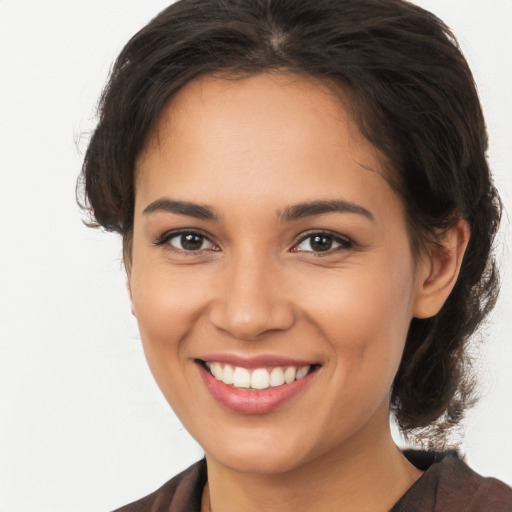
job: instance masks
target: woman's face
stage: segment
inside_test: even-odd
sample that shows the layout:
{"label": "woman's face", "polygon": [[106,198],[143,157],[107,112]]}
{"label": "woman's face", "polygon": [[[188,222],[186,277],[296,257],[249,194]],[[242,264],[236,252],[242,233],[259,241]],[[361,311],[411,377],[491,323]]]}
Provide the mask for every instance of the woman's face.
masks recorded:
{"label": "woman's face", "polygon": [[316,458],[362,446],[370,448],[388,434],[389,391],[402,354],[408,328],[417,301],[419,276],[411,252],[402,204],[383,176],[383,160],[349,118],[339,99],[317,81],[290,76],[263,74],[248,78],[228,80],[207,77],[186,85],[171,101],[137,166],[135,222],[129,287],[148,363],[163,393],[183,423],[212,460],[241,471],[269,473],[294,469]]}

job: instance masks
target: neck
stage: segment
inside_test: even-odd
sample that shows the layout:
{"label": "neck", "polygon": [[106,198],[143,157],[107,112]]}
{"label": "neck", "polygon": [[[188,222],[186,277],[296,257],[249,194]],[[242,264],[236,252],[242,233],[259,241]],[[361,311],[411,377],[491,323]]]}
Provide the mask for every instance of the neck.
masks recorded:
{"label": "neck", "polygon": [[207,455],[208,475],[208,487],[205,492],[204,510],[214,512],[258,512],[262,510],[271,510],[275,512],[304,512],[312,510],[354,512],[364,510],[368,512],[380,512],[389,510],[422,473],[408,462],[393,442],[386,417],[387,430],[378,432],[372,431],[363,433],[324,454],[286,472],[269,474],[236,472]]}

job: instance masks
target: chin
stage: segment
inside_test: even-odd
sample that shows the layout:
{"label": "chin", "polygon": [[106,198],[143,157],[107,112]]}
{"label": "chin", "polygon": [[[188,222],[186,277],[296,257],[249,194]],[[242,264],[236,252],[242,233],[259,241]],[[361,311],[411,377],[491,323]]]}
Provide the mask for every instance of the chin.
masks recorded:
{"label": "chin", "polygon": [[214,459],[223,466],[238,473],[256,474],[265,475],[274,475],[286,473],[298,468],[305,462],[296,454],[287,454],[282,452],[270,453],[262,453],[262,450],[256,450],[252,453],[244,452],[233,452],[230,448],[219,454],[211,454],[206,452],[206,459]]}
{"label": "chin", "polygon": [[247,431],[241,434],[242,440],[234,433],[224,439],[217,436],[213,443],[204,443],[203,447],[208,460],[213,460],[225,467],[237,472],[266,475],[273,474],[282,474],[296,469],[314,458],[313,446],[309,450],[304,441],[304,436],[288,436],[284,438],[277,433],[265,432],[265,429],[256,428],[247,439]]}

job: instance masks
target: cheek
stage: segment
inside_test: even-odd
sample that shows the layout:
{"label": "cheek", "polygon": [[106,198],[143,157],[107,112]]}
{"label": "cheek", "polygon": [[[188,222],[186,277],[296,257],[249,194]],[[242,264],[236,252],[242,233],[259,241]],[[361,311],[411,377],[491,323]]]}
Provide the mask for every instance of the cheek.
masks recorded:
{"label": "cheek", "polygon": [[205,297],[205,288],[200,286],[193,274],[193,270],[188,269],[179,273],[173,272],[165,266],[153,261],[147,263],[134,261],[130,282],[135,315],[136,315],[140,330],[150,335],[151,339],[159,340],[164,339],[173,339],[183,331],[192,316],[192,311],[197,310],[200,306]]}
{"label": "cheek", "polygon": [[326,276],[322,279],[317,278],[309,287],[310,293],[309,306],[317,310],[315,316],[325,318],[324,324],[338,325],[343,330],[359,332],[367,331],[386,335],[387,329],[395,326],[402,330],[404,322],[408,323],[412,314],[413,280],[411,265],[405,264],[400,267],[396,265],[384,265],[378,266],[362,265],[358,268],[353,268],[339,271],[337,275]]}
{"label": "cheek", "polygon": [[202,306],[205,294],[203,289],[195,283],[193,279],[183,279],[155,264],[139,265],[135,260],[131,278],[131,286],[134,309],[138,324],[144,351],[149,366],[157,382],[169,401],[168,389],[180,385],[184,380],[181,374],[182,369],[188,358],[187,347],[187,335],[191,332],[195,319]]}
{"label": "cheek", "polygon": [[130,281],[134,307],[146,360],[153,375],[162,392],[173,409],[180,418],[187,418],[188,404],[195,389],[191,384],[191,362],[190,345],[191,333],[196,332],[195,322],[204,302],[205,290],[189,279],[181,279],[176,275],[154,264],[140,265],[134,262]]}
{"label": "cheek", "polygon": [[378,266],[367,265],[342,271],[329,279],[315,281],[306,307],[310,318],[314,318],[325,339],[329,340],[332,350],[337,353],[337,364],[342,365],[346,372],[358,374],[358,379],[366,378],[371,379],[378,374],[392,380],[400,362],[412,314],[413,283],[413,269],[409,261]]}

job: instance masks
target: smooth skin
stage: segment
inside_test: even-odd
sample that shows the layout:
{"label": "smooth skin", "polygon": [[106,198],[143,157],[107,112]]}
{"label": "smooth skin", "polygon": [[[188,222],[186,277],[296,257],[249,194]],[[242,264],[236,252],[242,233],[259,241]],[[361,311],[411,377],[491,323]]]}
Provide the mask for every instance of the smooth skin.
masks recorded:
{"label": "smooth skin", "polygon": [[[148,363],[161,390],[185,427],[206,451],[208,481],[202,508],[216,512],[287,511],[388,511],[420,475],[395,446],[389,428],[389,392],[401,358],[411,318],[432,316],[440,309],[454,285],[469,236],[464,220],[446,234],[442,247],[432,247],[428,254],[413,257],[403,204],[386,179],[386,161],[361,134],[333,90],[312,78],[273,73],[232,79],[204,77],[185,86],[166,107],[137,164],[133,249],[127,264],[129,289]],[[318,368],[303,391],[268,414],[239,414],[220,405],[205,387],[197,361],[212,353],[244,357],[261,355],[288,357],[317,364]],[[338,204],[332,211],[305,209],[302,216],[291,215],[296,204]]]}

